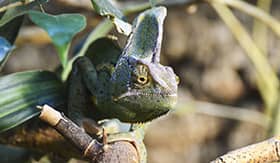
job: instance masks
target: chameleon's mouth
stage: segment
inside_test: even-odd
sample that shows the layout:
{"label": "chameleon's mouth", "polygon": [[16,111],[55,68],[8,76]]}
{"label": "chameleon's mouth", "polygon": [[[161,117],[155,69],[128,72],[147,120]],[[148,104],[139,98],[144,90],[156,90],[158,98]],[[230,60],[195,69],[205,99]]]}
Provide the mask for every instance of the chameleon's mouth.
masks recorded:
{"label": "chameleon's mouth", "polygon": [[113,97],[113,98],[114,101],[118,101],[124,98],[134,96],[144,96],[148,97],[149,95],[149,97],[152,96],[159,96],[168,97],[172,97],[177,98],[177,93],[167,94],[169,93],[148,93],[133,91],[128,91],[130,92],[126,92],[117,97]]}

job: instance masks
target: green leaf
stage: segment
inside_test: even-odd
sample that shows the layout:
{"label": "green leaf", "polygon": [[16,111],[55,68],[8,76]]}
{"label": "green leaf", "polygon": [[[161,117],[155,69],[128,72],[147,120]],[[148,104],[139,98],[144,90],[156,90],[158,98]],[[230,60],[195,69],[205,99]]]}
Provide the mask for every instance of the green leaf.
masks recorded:
{"label": "green leaf", "polygon": [[0,77],[0,133],[21,124],[26,121],[39,114],[40,110],[35,107],[39,105],[47,104],[57,108],[61,107],[65,103],[63,85],[53,73],[46,71],[30,71],[26,72],[22,72]]}
{"label": "green leaf", "polygon": [[35,1],[30,3],[26,5],[15,7],[7,10],[3,16],[1,18],[0,23],[0,27],[4,25],[13,19],[17,17],[25,14],[35,6],[38,6],[40,4],[45,3],[49,0],[35,0]]}
{"label": "green leaf", "polygon": [[0,72],[5,62],[10,54],[11,50],[12,52],[13,47],[6,39],[0,36]]}
{"label": "green leaf", "polygon": [[101,16],[105,16],[110,18],[112,20],[116,27],[118,31],[119,32],[123,34],[128,35],[130,34],[132,29],[131,25],[124,20],[125,18],[123,14],[119,9],[115,7],[107,0],[92,0],[92,2],[93,6],[97,13],[101,15]]}
{"label": "green leaf", "polygon": [[67,62],[67,57],[70,44],[73,37],[76,34],[86,27],[86,21],[85,17],[79,14],[70,14],[52,15],[36,11],[30,11],[29,14],[31,20],[36,24],[42,28],[48,33],[57,49],[57,50],[59,54],[60,60],[64,68],[66,66]]}

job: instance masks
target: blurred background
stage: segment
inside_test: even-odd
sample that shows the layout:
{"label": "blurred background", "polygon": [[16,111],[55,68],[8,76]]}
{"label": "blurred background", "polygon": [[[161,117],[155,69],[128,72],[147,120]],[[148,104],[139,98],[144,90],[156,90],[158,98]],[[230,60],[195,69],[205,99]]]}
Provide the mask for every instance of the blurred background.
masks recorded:
{"label": "blurred background", "polygon": [[[271,122],[273,118],[266,114],[267,105],[260,92],[256,70],[251,60],[235,38],[231,31],[225,24],[214,9],[208,3],[193,3],[193,4],[168,5],[168,13],[164,28],[164,39],[162,47],[161,62],[166,65],[171,65],[180,78],[180,88],[179,101],[176,109],[171,113],[151,123],[145,138],[145,143],[148,148],[148,163],[202,163],[211,161],[220,155],[237,148],[263,140],[270,136]],[[16,49],[9,59],[3,70],[3,74],[34,69],[45,69],[53,71],[59,64],[59,59],[47,33],[26,19],[15,43]],[[90,31],[99,23],[102,18],[94,13],[89,0],[51,0],[44,7],[45,11],[52,14],[65,13],[81,13],[87,17],[87,28],[75,38],[74,45],[78,43]],[[257,45],[265,55],[276,75],[280,75],[280,41],[274,33],[269,30],[264,32],[265,42]],[[254,19],[241,11],[233,9],[232,11],[251,35],[255,33],[256,23]],[[280,21],[280,1],[274,0],[266,0],[271,3],[266,11],[276,19]],[[117,34],[114,30],[110,33],[119,38],[119,44],[123,47],[126,37]],[[120,1],[122,5],[137,5],[138,1]],[[257,7],[257,0],[245,1]],[[129,20],[133,19],[135,15],[129,15]]]}

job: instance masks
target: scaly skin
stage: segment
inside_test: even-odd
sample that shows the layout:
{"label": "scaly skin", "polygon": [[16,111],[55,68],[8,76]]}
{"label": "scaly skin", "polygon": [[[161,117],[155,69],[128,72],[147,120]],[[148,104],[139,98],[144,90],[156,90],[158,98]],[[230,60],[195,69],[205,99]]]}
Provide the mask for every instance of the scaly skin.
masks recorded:
{"label": "scaly skin", "polygon": [[[93,57],[92,61],[86,57],[81,57],[76,60],[70,78],[69,105],[68,103],[69,116],[80,125],[82,125],[82,119],[91,115],[97,120],[108,118],[116,118],[123,122],[136,123],[150,121],[158,117],[167,113],[175,105],[177,98],[177,77],[170,66],[164,66],[159,63],[163,28],[163,22],[166,15],[166,8],[162,7],[155,7],[142,13],[134,20],[133,25],[132,32],[129,37],[126,45],[120,56],[115,55],[109,56],[101,56]],[[122,134],[123,139],[126,140]],[[146,149],[140,149],[144,151]]]}

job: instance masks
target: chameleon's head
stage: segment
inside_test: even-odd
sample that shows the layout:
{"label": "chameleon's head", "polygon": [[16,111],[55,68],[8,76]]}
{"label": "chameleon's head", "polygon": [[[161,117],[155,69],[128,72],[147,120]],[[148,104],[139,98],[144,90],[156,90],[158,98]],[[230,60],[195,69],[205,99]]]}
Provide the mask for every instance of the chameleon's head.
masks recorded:
{"label": "chameleon's head", "polygon": [[168,112],[175,105],[177,98],[177,89],[178,79],[171,67],[161,65],[159,62],[163,28],[163,24],[166,14],[166,8],[162,7],[155,7],[141,13],[134,21],[131,35],[129,37],[120,59],[119,59],[112,77],[113,92],[112,93],[114,100],[117,104],[128,110],[127,112],[129,116],[135,118],[130,122],[142,122],[151,120],[160,116]]}
{"label": "chameleon's head", "polygon": [[146,62],[142,60],[137,60],[133,58],[128,57],[125,62],[120,69],[117,69],[118,73],[114,76],[115,86],[114,97],[114,101],[118,104],[129,110],[129,111],[135,118],[135,122],[142,122],[149,121],[162,115],[167,113],[171,109],[173,108],[177,101],[177,92],[178,78],[171,67],[165,66],[158,63],[152,63]]}

